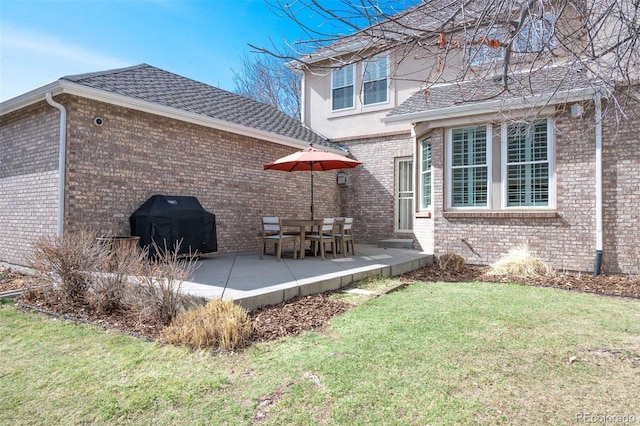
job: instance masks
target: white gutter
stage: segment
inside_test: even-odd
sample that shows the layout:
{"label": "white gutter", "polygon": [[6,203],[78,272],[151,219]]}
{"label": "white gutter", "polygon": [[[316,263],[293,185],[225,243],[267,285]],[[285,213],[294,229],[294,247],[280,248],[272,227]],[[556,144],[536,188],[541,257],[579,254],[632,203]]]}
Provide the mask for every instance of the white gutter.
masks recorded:
{"label": "white gutter", "polygon": [[[137,110],[228,132],[246,136],[300,149],[307,147],[309,143],[295,138],[249,127],[214,118],[208,116],[158,104],[85,86],[64,80],[59,80],[52,83],[0,104],[0,116],[41,101],[43,94],[50,93],[54,95],[65,93]],[[344,151],[323,145],[322,149],[338,154],[345,155]]]}
{"label": "white gutter", "polygon": [[593,275],[599,275],[601,272],[601,268],[603,249],[603,216],[602,171],[602,113],[601,96],[599,92],[596,92],[594,97],[595,111],[595,193],[595,208],[596,254],[594,271]]}
{"label": "white gutter", "polygon": [[593,89],[575,89],[556,93],[552,95],[546,94],[537,95],[524,98],[493,100],[493,101],[477,103],[468,103],[457,106],[417,112],[387,117],[383,117],[381,121],[386,123],[403,122],[412,122],[431,121],[462,117],[486,113],[500,112],[509,109],[521,109],[538,107],[560,103],[567,103],[581,101],[589,98],[593,96],[595,92]]}
{"label": "white gutter", "polygon": [[66,118],[67,116],[65,107],[61,104],[54,101],[50,92],[46,92],[45,97],[46,101],[52,106],[56,108],[60,111],[59,138],[59,151],[58,186],[58,207],[57,230],[57,234],[60,238],[63,234],[64,216],[65,182],[65,176],[66,168],[65,164],[66,160]]}

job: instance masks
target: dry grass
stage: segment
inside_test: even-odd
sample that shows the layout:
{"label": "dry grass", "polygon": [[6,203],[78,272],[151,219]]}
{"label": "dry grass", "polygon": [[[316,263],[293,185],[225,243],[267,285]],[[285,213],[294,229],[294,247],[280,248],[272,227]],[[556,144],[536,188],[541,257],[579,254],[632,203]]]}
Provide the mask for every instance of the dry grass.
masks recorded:
{"label": "dry grass", "polygon": [[491,265],[487,275],[492,276],[509,276],[527,278],[546,277],[554,275],[554,270],[544,262],[536,258],[532,255],[527,245],[520,245],[510,251],[496,262]]}
{"label": "dry grass", "polygon": [[231,300],[213,299],[206,305],[180,314],[163,331],[162,336],[167,342],[175,344],[183,344],[197,349],[208,348],[217,348],[228,350],[244,346],[247,342],[253,330],[253,325],[246,311]]}
{"label": "dry grass", "polygon": [[447,271],[461,271],[465,267],[466,263],[464,259],[461,255],[452,252],[448,252],[439,257],[438,262],[440,269]]}

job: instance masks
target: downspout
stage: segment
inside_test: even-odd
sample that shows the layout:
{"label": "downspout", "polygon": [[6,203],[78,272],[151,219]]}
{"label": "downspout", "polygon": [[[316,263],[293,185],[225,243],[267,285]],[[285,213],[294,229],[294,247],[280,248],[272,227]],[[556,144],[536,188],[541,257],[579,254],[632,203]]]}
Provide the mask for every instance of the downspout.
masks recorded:
{"label": "downspout", "polygon": [[58,192],[58,207],[57,230],[57,234],[60,238],[63,234],[64,214],[65,184],[65,173],[66,169],[65,165],[66,159],[66,110],[63,105],[54,101],[50,92],[46,92],[45,97],[46,101],[52,106],[56,108],[60,111],[59,140]]}
{"label": "downspout", "polygon": [[601,273],[601,268],[603,252],[603,207],[602,184],[602,122],[601,95],[597,91],[594,97],[595,111],[595,173],[596,195],[595,200],[596,204],[595,208],[596,236],[596,246],[595,263],[593,275],[596,276]]}

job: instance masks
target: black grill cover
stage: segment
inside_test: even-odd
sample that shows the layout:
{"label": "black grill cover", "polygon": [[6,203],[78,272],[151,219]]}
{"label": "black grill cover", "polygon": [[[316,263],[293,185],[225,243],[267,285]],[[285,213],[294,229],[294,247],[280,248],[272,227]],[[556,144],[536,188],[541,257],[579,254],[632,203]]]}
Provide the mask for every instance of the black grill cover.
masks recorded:
{"label": "black grill cover", "polygon": [[149,248],[149,255],[157,254],[151,242],[154,241],[160,250],[164,250],[165,245],[172,252],[177,242],[181,242],[179,247],[178,254],[199,253],[205,253],[217,251],[217,237],[215,215],[206,211],[195,197],[187,196],[154,195],[138,208],[130,217],[131,234],[140,237],[140,246]]}

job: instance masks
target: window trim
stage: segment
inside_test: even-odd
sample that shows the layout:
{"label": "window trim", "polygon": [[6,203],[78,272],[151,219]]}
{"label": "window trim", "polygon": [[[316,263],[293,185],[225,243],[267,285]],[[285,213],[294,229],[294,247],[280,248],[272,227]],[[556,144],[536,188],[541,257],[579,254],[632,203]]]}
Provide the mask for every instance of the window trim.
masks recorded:
{"label": "window trim", "polygon": [[[356,75],[355,64],[348,64],[332,71],[330,77],[330,83],[331,87],[330,91],[331,97],[330,95],[331,111],[334,112],[340,112],[344,111],[353,110],[356,108],[355,102],[356,92]],[[353,87],[352,94],[352,100],[351,98],[352,105],[349,107],[334,109],[334,90],[349,87]],[[352,75],[352,84],[350,85],[335,87],[334,83],[335,77],[335,72],[345,69],[350,67]]]}
{"label": "window trim", "polygon": [[[431,211],[433,208],[434,187],[433,170],[433,141],[431,135],[429,135],[419,140],[418,153],[418,171],[419,175],[418,179],[419,189],[419,204],[418,211]],[[424,194],[424,178],[425,172],[423,169],[424,160],[423,162],[424,150],[423,143],[428,142],[431,147],[431,167],[429,171],[430,179],[430,184],[429,188],[430,194],[430,200],[431,202],[429,206],[423,206]]]}
{"label": "window trim", "polygon": [[[501,174],[500,178],[501,194],[501,209],[507,211],[511,211],[515,210],[524,211],[556,210],[555,157],[555,135],[553,131],[553,121],[550,116],[536,120],[525,120],[506,122],[501,123],[501,143],[500,158]],[[508,206],[508,192],[507,145],[508,127],[510,124],[523,123],[531,124],[542,120],[546,120],[547,130],[547,158],[549,171],[548,182],[549,200],[547,206]]]}
{"label": "window trim", "polygon": [[481,210],[484,211],[493,209],[492,196],[493,192],[492,185],[492,148],[491,150],[493,136],[491,123],[485,123],[486,133],[486,150],[487,154],[486,158],[487,176],[487,206],[470,206],[466,207],[452,206],[452,179],[453,175],[452,170],[452,158],[453,152],[452,148],[453,142],[453,130],[474,127],[481,127],[482,124],[475,125],[459,126],[447,128],[446,137],[446,210],[455,211]]}
{"label": "window trim", "polygon": [[[362,88],[361,92],[362,106],[367,108],[378,105],[389,104],[391,96],[390,95],[390,58],[388,54],[383,54],[381,55],[377,55],[370,58],[362,63]],[[369,81],[365,80],[366,70],[367,64],[370,62],[382,58],[386,59],[386,68],[385,72],[386,88],[386,99],[383,101],[372,103],[365,103],[365,84]],[[370,80],[373,82],[381,80]]]}
{"label": "window trim", "polygon": [[[546,12],[540,15],[529,15],[527,21],[523,26],[517,35],[514,41],[515,48],[514,53],[520,55],[524,55],[534,53],[539,53],[545,50],[545,47],[552,49],[557,46],[557,37],[553,30],[555,27],[557,20],[556,14],[552,12]],[[532,35],[535,35],[535,41],[538,46],[531,46],[532,50],[526,49],[521,49],[523,42],[527,44],[532,44]],[[525,40],[523,34],[526,29],[527,37]]]}

